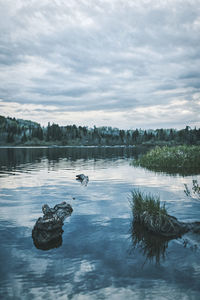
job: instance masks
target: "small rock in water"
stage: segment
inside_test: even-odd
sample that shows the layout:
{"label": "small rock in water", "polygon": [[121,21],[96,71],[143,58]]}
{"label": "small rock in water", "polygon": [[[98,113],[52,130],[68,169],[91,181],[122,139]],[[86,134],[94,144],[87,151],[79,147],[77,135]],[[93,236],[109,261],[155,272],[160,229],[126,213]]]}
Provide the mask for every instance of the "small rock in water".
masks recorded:
{"label": "small rock in water", "polygon": [[87,186],[85,185],[87,185],[89,181],[89,177],[83,174],[80,174],[76,175],[76,180],[80,181],[82,184],[83,185]]}

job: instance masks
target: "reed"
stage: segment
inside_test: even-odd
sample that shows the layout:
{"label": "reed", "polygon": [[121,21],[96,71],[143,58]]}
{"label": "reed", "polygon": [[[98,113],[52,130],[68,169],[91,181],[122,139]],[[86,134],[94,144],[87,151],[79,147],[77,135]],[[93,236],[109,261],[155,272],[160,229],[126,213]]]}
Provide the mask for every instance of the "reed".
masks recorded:
{"label": "reed", "polygon": [[189,197],[195,197],[193,198],[198,197],[196,198],[200,199],[200,185],[199,185],[197,180],[192,180],[192,188],[191,190],[189,189],[187,184],[184,184],[185,188],[184,193],[185,191],[185,194]]}
{"label": "reed", "polygon": [[160,216],[160,217],[165,216],[167,216],[167,211],[165,207],[165,204],[161,205],[159,196],[157,196],[149,194],[145,194],[139,190],[138,189],[134,189],[131,193],[132,193],[132,200],[131,204],[132,206],[132,210],[135,221],[143,222],[145,216],[149,215],[153,218]]}

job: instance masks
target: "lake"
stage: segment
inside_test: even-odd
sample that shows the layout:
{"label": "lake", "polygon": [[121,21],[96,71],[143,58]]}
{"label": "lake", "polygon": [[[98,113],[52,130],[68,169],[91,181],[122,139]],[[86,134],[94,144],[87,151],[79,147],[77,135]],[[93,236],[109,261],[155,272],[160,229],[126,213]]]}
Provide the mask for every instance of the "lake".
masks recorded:
{"label": "lake", "polygon": [[[200,221],[200,200],[186,196],[184,192],[184,182],[190,187],[193,179],[200,180],[200,176],[185,176],[151,172],[139,167],[134,167],[129,163],[147,149],[132,147],[105,147],[25,148],[0,148],[0,239],[1,243],[0,254],[1,267],[0,272],[0,299],[7,299],[137,299],[185,299],[200,299],[200,235],[189,233],[180,238],[167,241],[160,240],[148,234],[132,232],[132,215],[130,203],[131,191],[135,188],[158,195],[170,214],[183,221]],[[42,205],[46,203],[51,207],[64,200],[73,207],[73,214],[64,220],[62,239],[59,245],[52,245],[52,249],[44,250],[38,249],[34,244],[32,237],[32,230],[36,221],[42,214]],[[89,183],[85,185],[76,180],[76,175],[81,173],[89,176]]]}

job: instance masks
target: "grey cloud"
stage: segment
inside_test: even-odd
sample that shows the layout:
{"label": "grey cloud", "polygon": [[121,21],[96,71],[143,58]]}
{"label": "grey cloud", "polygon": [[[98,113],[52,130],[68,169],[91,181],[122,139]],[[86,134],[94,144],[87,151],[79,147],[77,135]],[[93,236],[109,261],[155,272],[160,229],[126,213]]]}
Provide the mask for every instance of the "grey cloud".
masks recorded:
{"label": "grey cloud", "polygon": [[180,78],[181,79],[199,79],[200,77],[200,72],[196,71],[189,71],[191,72],[186,72],[186,73],[181,75]]}
{"label": "grey cloud", "polygon": [[88,93],[88,89],[84,88],[71,89],[65,90],[66,89],[61,90],[57,89],[52,89],[50,86],[49,89],[43,88],[35,88],[30,90],[31,93],[34,93],[47,96],[62,96],[71,97],[75,98],[80,97]]}
{"label": "grey cloud", "polygon": [[173,84],[171,83],[165,83],[167,84],[162,84],[157,87],[157,90],[165,91],[168,90],[173,90],[177,88],[177,87],[174,82]]}
{"label": "grey cloud", "polygon": [[21,54],[19,52],[17,56],[17,50],[16,48],[16,52],[11,48],[5,46],[7,45],[2,46],[4,47],[0,46],[0,65],[3,65],[7,66],[14,65],[23,61],[23,58]]}
{"label": "grey cloud", "polygon": [[[184,98],[191,99],[194,92],[199,92],[199,69],[200,50],[199,31],[200,27],[199,22],[200,9],[197,1],[187,1],[183,3],[179,1],[153,2],[146,6],[145,1],[127,2],[123,4],[119,1],[104,2],[94,1],[74,1],[64,2],[60,1],[43,4],[38,1],[28,3],[22,0],[19,7],[6,3],[2,4],[0,15],[3,21],[1,25],[4,34],[0,36],[1,47],[0,52],[1,74],[7,74],[0,79],[3,87],[0,91],[0,98],[7,102],[11,101],[36,104],[43,103],[57,106],[59,111],[61,106],[67,111],[97,110],[122,111],[140,106],[169,103],[173,98],[180,99]],[[20,65],[30,64],[30,72],[13,77],[13,70],[17,71]],[[36,70],[31,70],[31,63],[32,59],[39,62],[37,67],[43,67],[45,71],[37,74]],[[177,88],[190,88],[190,91],[177,92]],[[170,92],[169,94],[155,94],[159,91]]]}

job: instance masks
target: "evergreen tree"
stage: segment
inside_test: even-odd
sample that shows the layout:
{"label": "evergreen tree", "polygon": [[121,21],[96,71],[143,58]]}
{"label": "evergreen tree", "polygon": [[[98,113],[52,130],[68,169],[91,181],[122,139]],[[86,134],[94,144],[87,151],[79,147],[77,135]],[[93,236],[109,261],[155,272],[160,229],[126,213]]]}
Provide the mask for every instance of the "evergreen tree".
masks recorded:
{"label": "evergreen tree", "polygon": [[24,133],[21,139],[21,142],[24,143],[27,141],[27,137],[25,131],[24,132]]}

